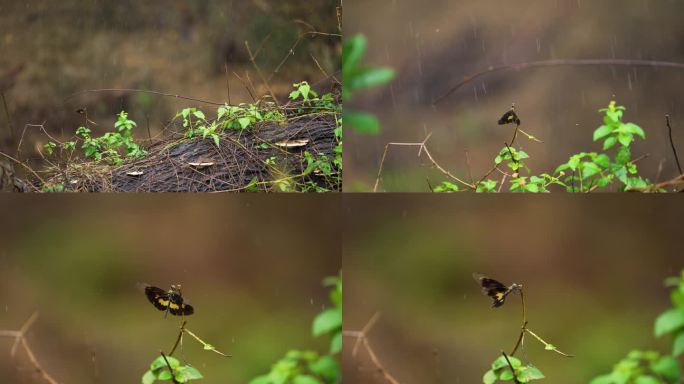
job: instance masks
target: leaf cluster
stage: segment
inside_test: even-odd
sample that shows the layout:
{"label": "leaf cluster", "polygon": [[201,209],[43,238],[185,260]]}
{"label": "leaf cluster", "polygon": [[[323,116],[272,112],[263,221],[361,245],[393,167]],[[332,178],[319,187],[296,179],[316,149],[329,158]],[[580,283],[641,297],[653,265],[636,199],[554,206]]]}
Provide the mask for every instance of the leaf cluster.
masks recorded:
{"label": "leaf cluster", "polygon": [[[395,71],[389,68],[381,68],[362,66],[361,61],[367,50],[367,40],[364,35],[359,34],[350,38],[344,43],[342,57],[343,87],[342,95],[345,103],[351,101],[354,95],[359,91],[383,85],[393,80],[395,76]],[[374,115],[364,112],[354,111],[345,109],[343,114],[345,122],[345,126],[350,127],[359,133],[368,134],[377,134],[380,129],[380,124],[378,120]]]}
{"label": "leaf cluster", "polygon": [[342,280],[340,276],[324,278],[324,285],[330,288],[329,297],[332,307],[324,310],[315,317],[312,324],[312,336],[317,337],[327,335],[331,339],[328,354],[322,354],[312,351],[291,350],[281,359],[273,365],[269,373],[259,376],[250,381],[250,384],[339,384],[341,380],[341,374],[338,360],[335,356],[342,350]]}

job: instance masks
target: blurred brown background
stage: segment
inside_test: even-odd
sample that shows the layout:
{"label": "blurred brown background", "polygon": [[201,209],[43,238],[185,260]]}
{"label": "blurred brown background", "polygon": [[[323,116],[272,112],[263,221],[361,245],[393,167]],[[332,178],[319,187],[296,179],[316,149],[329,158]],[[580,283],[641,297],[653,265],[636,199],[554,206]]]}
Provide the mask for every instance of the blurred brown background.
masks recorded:
{"label": "blurred brown background", "polygon": [[[508,284],[516,282],[524,285],[529,329],[575,358],[565,358],[550,352],[528,335],[522,352],[517,356],[539,368],[550,383],[567,384],[585,383],[599,374],[610,372],[615,363],[633,349],[656,349],[666,353],[673,347],[670,338],[655,339],[653,332],[654,319],[669,306],[669,290],[663,286],[663,278],[679,275],[684,265],[681,255],[681,210],[675,199],[644,199],[637,196],[618,198],[606,195],[587,199],[547,196],[532,200],[516,196],[454,199],[449,196],[374,195],[346,197],[344,252],[345,284],[345,330],[360,330],[378,310],[382,315],[369,335],[371,344],[386,369],[401,383],[478,383],[502,349],[510,351],[516,342],[521,324],[520,296],[511,296],[502,308],[492,309],[490,299],[482,294],[471,273],[480,272]],[[383,383],[364,351],[355,360],[351,355],[354,338],[344,338],[345,381],[360,383]]]}
{"label": "blurred brown background", "polygon": [[[270,371],[271,365],[291,349],[310,349],[327,352],[329,339],[311,337],[311,323],[315,315],[328,306],[328,290],[321,285],[324,277],[338,274],[341,268],[339,227],[340,219],[338,199],[314,196],[303,199],[285,197],[276,199],[253,196],[227,200],[221,197],[188,200],[174,197],[141,198],[135,201],[116,197],[95,199],[65,196],[59,198],[1,199],[0,208],[0,329],[18,329],[35,310],[40,311],[40,316],[28,335],[29,343],[43,367],[61,383],[137,383],[161,350],[169,351],[178,333],[178,317],[165,317],[148,302],[138,283],[148,283],[168,289],[171,284],[182,284],[184,297],[195,307],[195,314],[187,318],[189,329],[217,348],[234,356],[229,360],[202,349],[200,345],[186,335],[183,350],[188,361],[203,373],[207,382],[245,383],[256,376]],[[0,338],[0,374],[3,383],[31,383],[40,381],[31,371],[32,366],[20,350],[17,360],[10,359],[11,339]]]}
{"label": "blurred brown background", "polygon": [[[532,158],[529,164],[535,173],[550,172],[576,152],[600,150],[600,144],[592,142],[592,132],[603,123],[598,109],[607,106],[611,98],[626,107],[625,121],[637,123],[646,131],[647,141],[639,139],[634,147],[634,156],[649,152],[651,157],[638,163],[643,174],[652,180],[657,177],[660,162],[664,160],[661,179],[674,177],[677,171],[667,137],[664,114],[672,115],[675,141],[684,152],[684,116],[681,110],[684,70],[614,66],[551,67],[491,74],[471,82],[433,108],[431,102],[467,76],[494,66],[539,60],[603,58],[638,59],[684,62],[684,26],[681,22],[684,6],[682,1],[633,0],[586,1],[582,0],[475,1],[471,0],[435,0],[427,2],[408,0],[384,0],[372,1],[350,0],[345,3],[344,35],[365,33],[369,41],[366,64],[394,67],[399,73],[392,86],[364,93],[354,100],[353,107],[375,112],[382,121],[382,134],[376,137],[348,134],[345,155],[345,190],[352,191],[372,189],[385,144],[390,141],[421,142],[428,131],[434,133],[428,145],[440,164],[460,176],[467,177],[465,150],[469,151],[473,176],[484,176],[504,142],[511,139],[513,126],[497,126],[496,121],[515,101],[522,123],[521,128],[543,140],[546,144],[538,144],[520,136],[517,142]],[[436,183],[444,179],[442,174],[431,170],[416,158],[417,149],[395,148],[387,159],[382,186],[388,191],[427,191],[426,175]]]}
{"label": "blurred brown background", "polygon": [[[54,135],[70,137],[83,122],[83,117],[74,111],[86,107],[90,119],[103,131],[112,129],[116,114],[124,108],[139,125],[134,134],[140,138],[148,138],[148,125],[152,135],[159,133],[181,108],[200,106],[210,115],[216,107],[191,101],[131,92],[87,93],[69,97],[81,90],[104,88],[131,88],[160,91],[222,103],[229,101],[227,80],[230,84],[230,101],[234,104],[253,101],[243,84],[232,72],[245,79],[249,76],[258,96],[267,93],[250,61],[245,45],[247,40],[253,52],[258,51],[257,62],[265,74],[278,97],[286,98],[294,82],[305,80],[315,84],[325,78],[312,59],[316,58],[323,69],[330,73],[339,70],[340,38],[333,36],[307,37],[289,54],[300,34],[311,30],[339,34],[337,11],[339,0],[320,0],[310,4],[298,1],[266,0],[208,0],[96,1],[0,0],[0,89],[5,95],[14,127],[20,134],[26,124],[42,124]],[[25,155],[34,155],[34,143],[43,144],[47,141],[35,126],[27,130],[23,151]],[[4,107],[0,106],[0,138],[3,142],[1,149],[8,150],[8,133]],[[272,72],[288,57],[277,73]]]}

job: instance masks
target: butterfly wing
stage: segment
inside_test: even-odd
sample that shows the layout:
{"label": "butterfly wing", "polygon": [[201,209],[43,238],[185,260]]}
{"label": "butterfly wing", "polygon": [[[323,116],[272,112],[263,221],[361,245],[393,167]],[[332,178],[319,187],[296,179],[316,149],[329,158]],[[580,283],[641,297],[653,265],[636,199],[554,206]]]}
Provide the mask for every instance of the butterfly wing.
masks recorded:
{"label": "butterfly wing", "polygon": [[496,308],[501,306],[504,304],[506,296],[509,290],[504,284],[496,280],[492,279],[480,274],[474,274],[473,276],[481,285],[483,294],[484,294],[492,298],[493,301],[492,306]]}
{"label": "butterfly wing", "polygon": [[158,309],[162,311],[166,311],[170,304],[168,292],[160,288],[153,286],[147,285],[149,286],[145,286],[145,293],[149,301]]}
{"label": "butterfly wing", "polygon": [[509,110],[499,119],[498,124],[501,125],[509,124],[514,123],[518,125],[520,125],[521,122],[514,110]]}
{"label": "butterfly wing", "polygon": [[171,315],[179,316],[184,315],[182,316],[192,315],[194,312],[194,308],[189,304],[182,303],[180,304],[171,303],[169,309],[169,313],[173,314]]}

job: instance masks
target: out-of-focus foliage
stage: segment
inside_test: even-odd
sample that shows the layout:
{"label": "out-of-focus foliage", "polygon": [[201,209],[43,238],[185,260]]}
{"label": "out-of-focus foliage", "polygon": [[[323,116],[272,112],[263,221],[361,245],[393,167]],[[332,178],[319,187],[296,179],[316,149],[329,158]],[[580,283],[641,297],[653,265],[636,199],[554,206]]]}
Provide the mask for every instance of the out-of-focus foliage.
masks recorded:
{"label": "out-of-focus foliage", "polygon": [[[354,94],[362,90],[379,86],[387,83],[394,79],[395,75],[394,70],[387,68],[379,68],[363,66],[361,61],[367,49],[367,41],[364,35],[360,34],[348,39],[344,44],[342,58],[343,82],[343,101],[348,102],[352,100]],[[377,134],[380,129],[380,124],[377,118],[372,114],[350,110],[345,107],[344,116],[345,126],[352,128],[360,133],[371,134]]]}
{"label": "out-of-focus foliage", "polygon": [[324,285],[331,287],[329,298],[334,307],[324,310],[315,317],[312,326],[312,333],[314,337],[327,335],[331,338],[329,353],[323,354],[314,351],[290,350],[284,357],[274,364],[270,372],[252,380],[249,384],[337,384],[341,382],[341,372],[338,360],[335,356],[341,351],[342,345],[342,277],[329,277],[324,280]]}
{"label": "out-of-focus foliage", "polygon": [[616,364],[610,374],[600,376],[592,380],[590,384],[677,384],[681,382],[682,376],[682,368],[677,359],[684,351],[684,269],[679,277],[671,277],[665,280],[666,286],[671,287],[672,291],[670,295],[672,307],[660,315],[655,321],[654,332],[656,337],[667,335],[672,335],[674,343],[671,354],[664,354],[654,351],[644,351],[636,350],[632,351],[622,360]]}

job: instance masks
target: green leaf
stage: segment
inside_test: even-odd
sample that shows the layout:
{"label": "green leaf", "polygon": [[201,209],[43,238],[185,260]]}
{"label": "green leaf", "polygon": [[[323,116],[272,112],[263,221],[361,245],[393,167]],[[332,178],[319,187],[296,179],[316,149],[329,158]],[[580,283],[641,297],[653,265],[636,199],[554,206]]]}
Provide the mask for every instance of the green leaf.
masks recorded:
{"label": "green leaf", "polygon": [[320,384],[320,382],[315,378],[311,376],[307,375],[297,375],[299,376],[295,376],[292,382],[294,384]]}
{"label": "green leaf", "polygon": [[342,331],[335,333],[332,338],[330,344],[330,352],[331,354],[335,354],[339,353],[342,349],[343,343]]}
{"label": "green leaf", "polygon": [[308,100],[309,98],[309,94],[311,90],[311,88],[309,84],[305,82],[303,82],[299,87],[298,89],[302,94],[304,98],[304,99]]}
{"label": "green leaf", "polygon": [[498,183],[498,181],[494,180],[485,180],[477,185],[476,191],[477,193],[488,192],[494,192],[496,187]]}
{"label": "green leaf", "polygon": [[611,375],[603,375],[592,379],[593,380],[589,383],[592,384],[614,384],[613,380]]}
{"label": "green leaf", "polygon": [[[526,151],[520,150],[518,151],[517,152],[517,158],[518,160],[527,159],[531,157],[525,152]],[[515,151],[514,153],[516,153]],[[512,149],[513,151],[513,148]]]}
{"label": "green leaf", "polygon": [[196,111],[194,111],[193,114],[196,118],[204,120],[205,118],[205,116],[203,112],[198,110]]}
{"label": "green leaf", "polygon": [[502,381],[512,381],[514,376],[510,369],[508,369],[503,371],[502,371],[499,376],[499,379]]}
{"label": "green leaf", "polygon": [[190,366],[183,366],[178,369],[175,374],[177,380],[181,382],[186,382],[192,380],[202,379],[203,377],[201,373],[195,368]]}
{"label": "green leaf", "polygon": [[676,358],[672,356],[664,356],[650,367],[652,370],[659,375],[665,378],[667,382],[672,383],[678,383],[681,376],[681,368]]}
{"label": "green leaf", "polygon": [[661,314],[656,320],[655,325],[655,336],[659,337],[665,334],[673,332],[678,329],[684,327],[684,309],[670,309]]}
{"label": "green leaf", "polygon": [[[492,364],[492,370],[496,370],[500,369],[504,367],[508,367],[508,364],[504,356],[499,356]],[[519,359],[512,356],[508,356],[512,366],[516,369],[523,365],[522,364],[522,363]]]}
{"label": "green leaf", "polygon": [[602,125],[602,126],[595,130],[593,136],[593,141],[597,141],[604,138],[605,137],[612,133],[613,129],[613,127],[609,125]]}
{"label": "green leaf", "polygon": [[388,68],[364,68],[354,72],[354,73],[350,78],[345,80],[347,88],[351,91],[379,86],[387,83],[394,79],[395,75],[395,71]]}
{"label": "green leaf", "polygon": [[658,384],[662,383],[659,380],[652,376],[645,375],[641,375],[634,380],[634,384]]}
{"label": "green leaf", "polygon": [[641,137],[643,139],[645,139],[645,133],[642,128],[632,123],[626,123],[621,126],[621,127],[624,131],[628,133],[637,135]]}
{"label": "green leaf", "polygon": [[380,129],[380,124],[377,118],[373,115],[367,113],[359,112],[351,112],[345,111],[343,114],[343,118],[345,122],[345,127],[349,126],[356,130],[357,133],[364,134],[368,134],[375,135],[379,133]]}
{"label": "green leaf", "polygon": [[599,166],[592,162],[584,162],[582,165],[582,177],[584,178],[588,178],[596,174],[600,173],[601,170]]}
{"label": "green leaf", "polygon": [[314,320],[312,328],[312,332],[314,337],[320,336],[321,335],[341,328],[342,324],[342,313],[341,309],[337,308],[332,308],[324,311],[319,314]]}
{"label": "green leaf", "polygon": [[672,356],[677,357],[683,353],[684,353],[684,331],[679,331],[681,332],[678,332],[674,339],[673,351]]}
{"label": "green leaf", "polygon": [[348,75],[357,68],[361,59],[364,55],[367,48],[367,40],[365,36],[361,34],[357,34],[347,40],[344,44],[343,49],[342,62],[343,78],[348,78]]}
{"label": "green leaf", "polygon": [[497,375],[496,374],[493,370],[489,370],[484,374],[483,379],[483,384],[495,384],[498,379]]}
{"label": "green leaf", "polygon": [[631,152],[628,146],[623,146],[618,149],[618,150],[616,154],[616,162],[620,165],[624,165],[630,162],[631,160]]}
{"label": "green leaf", "polygon": [[538,193],[539,191],[539,186],[535,184],[528,184],[525,186],[525,190],[532,193]]}
{"label": "green leaf", "polygon": [[538,368],[531,366],[527,366],[520,369],[516,375],[518,379],[522,382],[528,382],[532,380],[537,380],[545,378],[543,374]]}
{"label": "green leaf", "polygon": [[618,141],[616,137],[614,136],[610,136],[612,137],[608,137],[604,142],[603,146],[603,150],[607,150],[613,147],[617,142]]}
{"label": "green leaf", "polygon": [[143,375],[142,380],[142,384],[152,384],[157,380],[157,376],[152,371],[148,371]]}
{"label": "green leaf", "polygon": [[446,181],[445,181],[433,189],[434,192],[439,193],[457,192],[461,189],[456,184]]}
{"label": "green leaf", "polygon": [[336,378],[340,377],[340,368],[339,364],[333,357],[329,356],[323,356],[314,362],[309,365],[311,372],[325,379],[326,382],[334,382]]}
{"label": "green leaf", "polygon": [[620,133],[618,136],[618,140],[623,146],[628,147],[631,143],[633,140],[633,135],[629,133]]}
{"label": "green leaf", "polygon": [[608,155],[604,154],[600,154],[594,159],[594,163],[600,166],[601,168],[606,169],[609,167],[610,163],[610,159]]}
{"label": "green leaf", "polygon": [[238,123],[239,123],[242,129],[246,129],[251,123],[251,119],[246,117],[244,117],[238,119]]}
{"label": "green leaf", "polygon": [[[153,371],[159,370],[161,368],[166,368],[168,367],[166,361],[161,355],[154,360],[150,366],[150,369]],[[179,368],[180,364],[179,360],[173,357],[169,356],[167,356],[168,364],[169,365],[174,369]]]}

